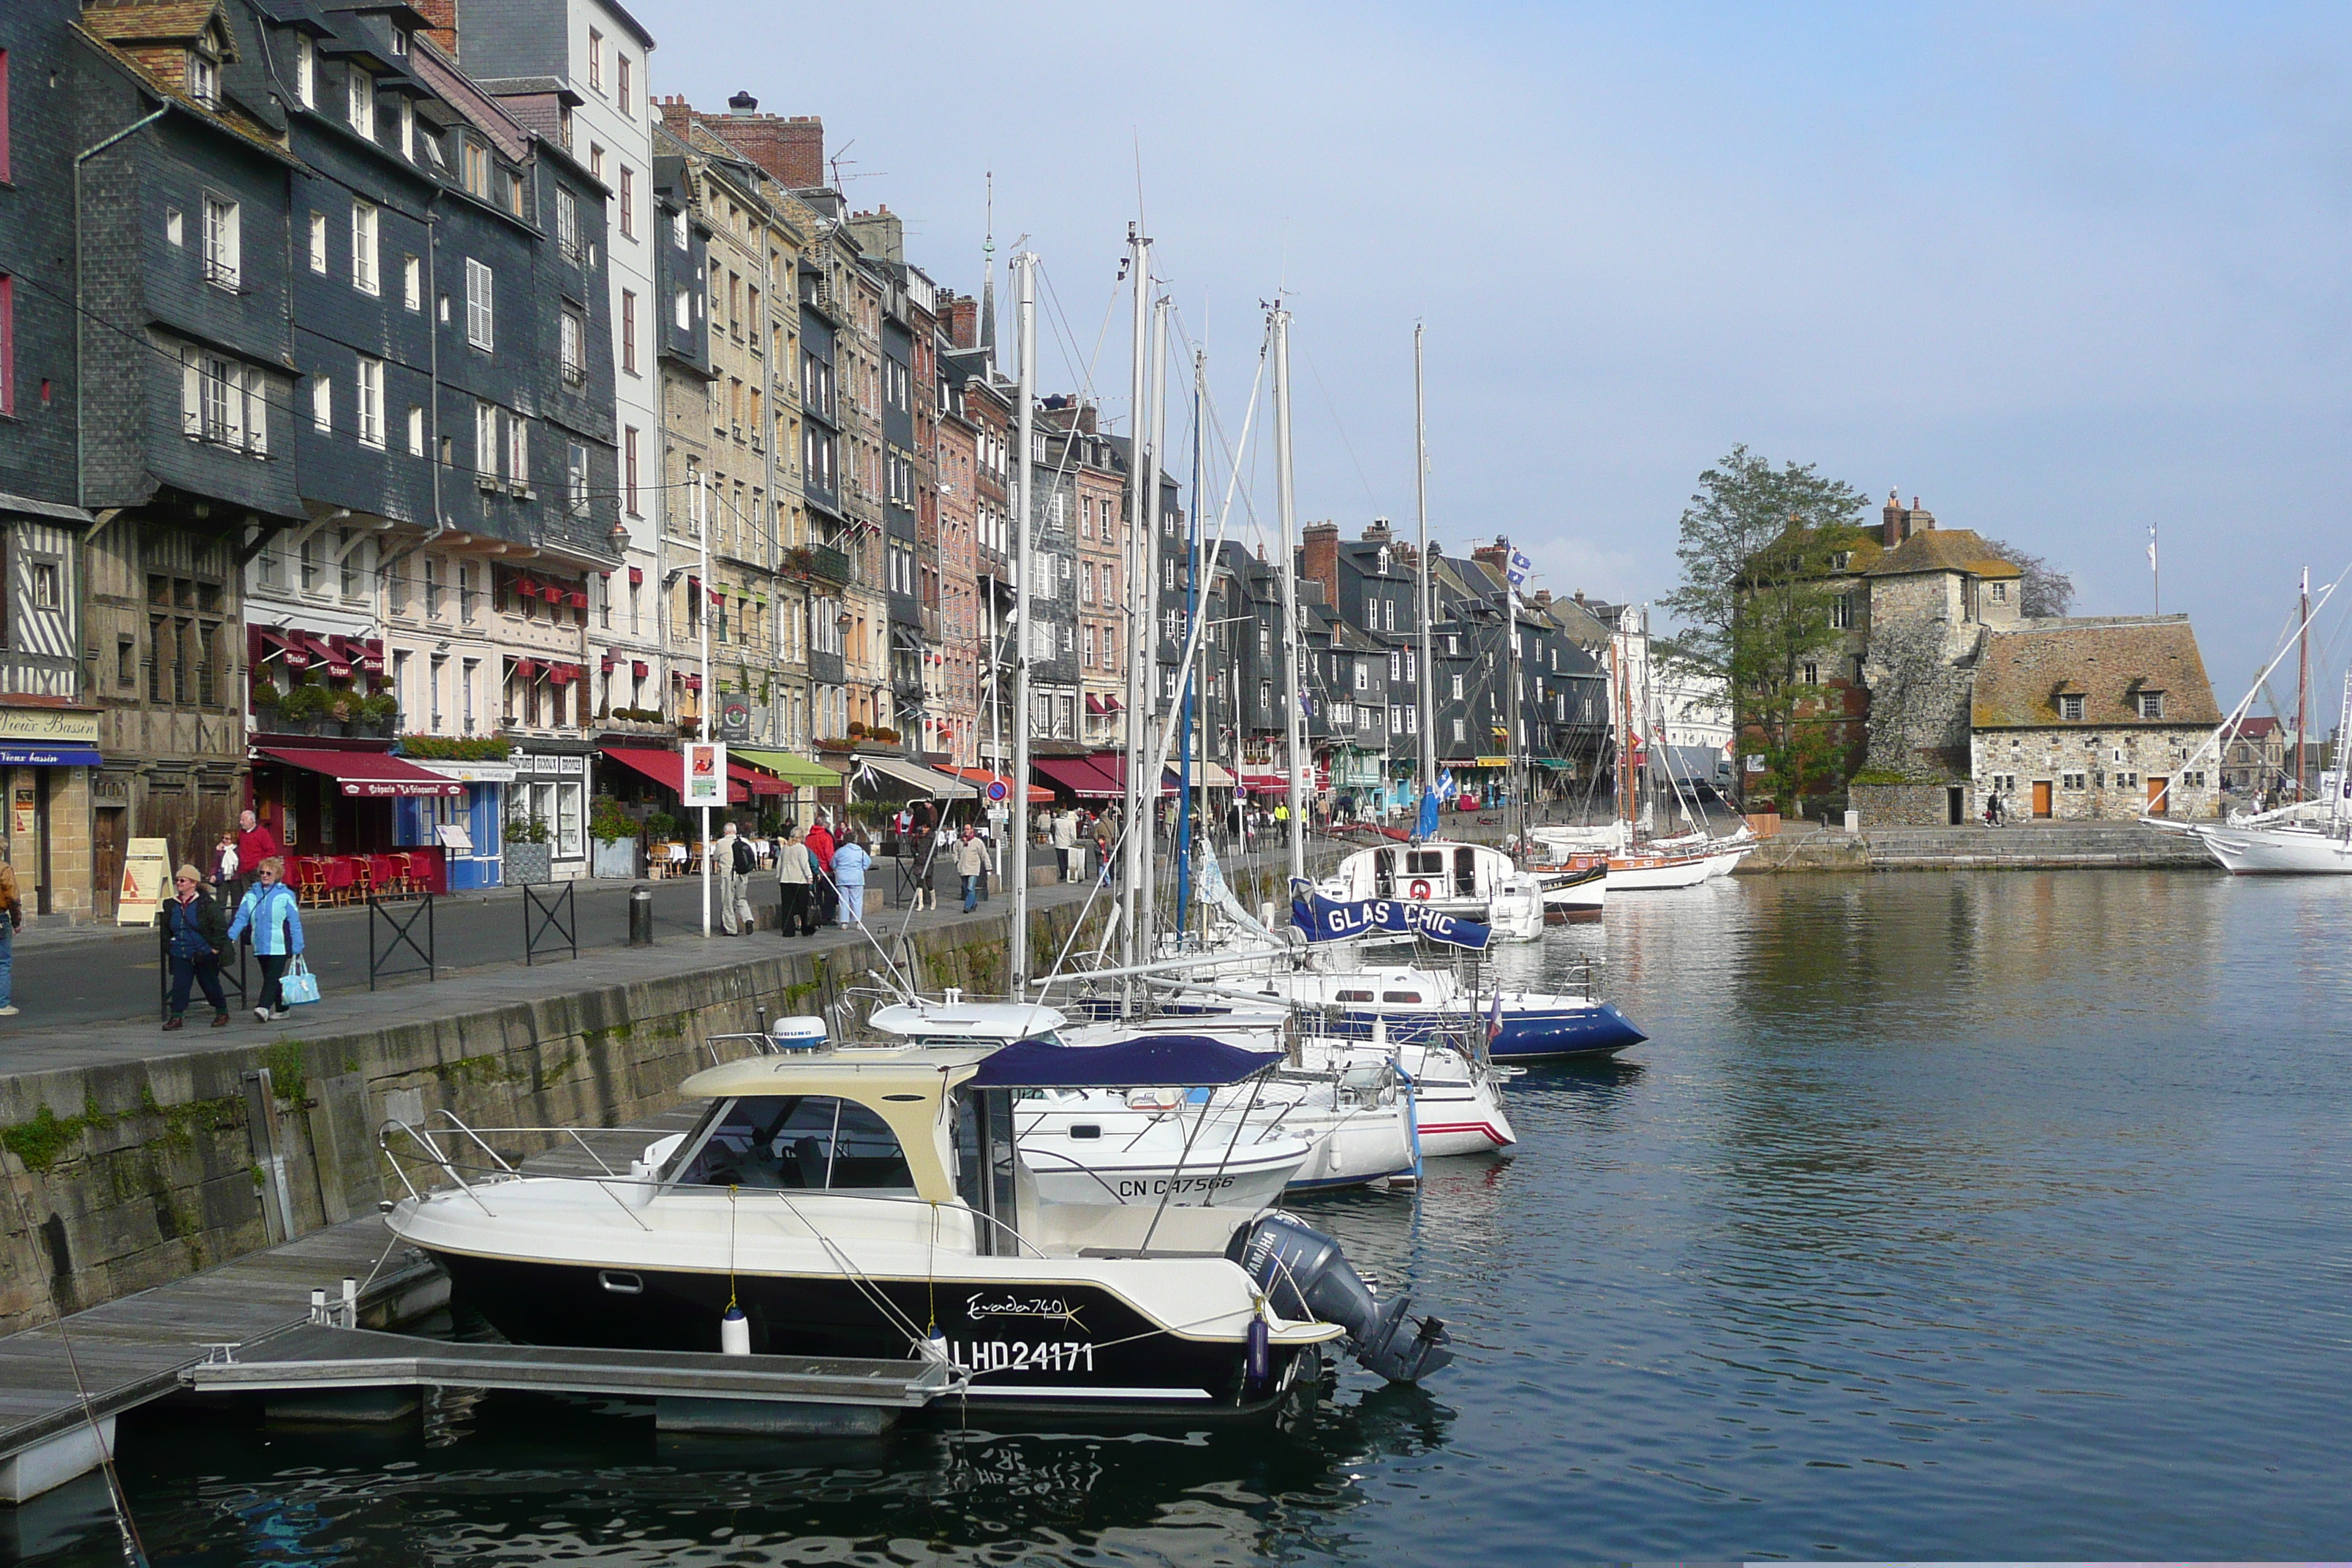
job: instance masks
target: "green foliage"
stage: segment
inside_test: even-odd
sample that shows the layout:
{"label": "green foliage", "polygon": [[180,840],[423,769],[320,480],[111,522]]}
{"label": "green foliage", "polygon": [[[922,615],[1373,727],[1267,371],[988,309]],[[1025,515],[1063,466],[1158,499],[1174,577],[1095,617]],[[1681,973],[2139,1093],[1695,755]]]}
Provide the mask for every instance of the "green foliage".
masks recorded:
{"label": "green foliage", "polygon": [[1840,746],[1822,723],[1800,722],[1799,708],[1822,689],[1801,681],[1802,667],[1835,647],[1831,608],[1838,594],[1825,580],[1832,555],[1869,538],[1860,524],[1866,499],[1858,489],[1819,475],[1811,466],[1784,462],[1779,468],[1741,445],[1705,473],[1680,521],[1681,584],[1664,603],[1682,624],[1678,651],[1702,671],[1727,681],[1745,752],[1759,742],[1767,771],[1741,777],[1750,794],[1802,794],[1809,784],[1833,780],[1840,768]]}
{"label": "green foliage", "polygon": [[621,707],[612,710],[612,718],[622,721],[657,723],[662,721],[664,717],[660,710],[655,709]]}
{"label": "green foliage", "polygon": [[608,846],[626,838],[635,838],[638,826],[613,796],[598,795],[592,805],[589,825],[591,836],[600,844]]}
{"label": "green foliage", "polygon": [[304,1043],[299,1040],[287,1040],[272,1044],[262,1052],[262,1064],[270,1071],[273,1092],[279,1099],[298,1107],[306,1103],[307,1078]]}
{"label": "green foliage", "polygon": [[16,1155],[29,1172],[47,1173],[85,1131],[110,1126],[115,1119],[101,1112],[92,1099],[86,1099],[83,1113],[60,1119],[44,1103],[29,1121],[0,1129],[0,1146]]}
{"label": "green foliage", "polygon": [[389,722],[396,718],[399,710],[397,698],[388,691],[373,693],[360,700],[356,706],[356,711],[359,717],[370,722],[380,723]]}
{"label": "green foliage", "polygon": [[283,694],[278,702],[279,716],[282,721],[299,722],[325,717],[337,696],[326,687],[306,683],[295,685]]}
{"label": "green foliage", "polygon": [[1848,782],[1853,785],[1898,785],[1910,782],[1900,771],[1879,768],[1866,768],[1854,773]]}
{"label": "green foliage", "polygon": [[550,826],[544,818],[533,814],[517,813],[508,817],[504,829],[505,839],[509,843],[544,844],[551,840]]}
{"label": "green foliage", "polygon": [[412,759],[436,761],[505,761],[511,753],[511,742],[504,739],[496,738],[409,735],[401,738],[401,754]]}

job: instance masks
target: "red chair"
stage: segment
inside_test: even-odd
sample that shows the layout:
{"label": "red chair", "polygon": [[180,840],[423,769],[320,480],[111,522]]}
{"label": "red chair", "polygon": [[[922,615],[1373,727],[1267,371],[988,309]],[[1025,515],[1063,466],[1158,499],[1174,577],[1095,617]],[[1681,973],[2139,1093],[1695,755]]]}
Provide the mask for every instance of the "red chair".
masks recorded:
{"label": "red chair", "polygon": [[317,858],[302,857],[295,859],[293,863],[298,898],[314,907],[326,900],[328,894],[328,867],[324,861]]}
{"label": "red chair", "polygon": [[337,906],[348,902],[354,893],[357,882],[353,863],[350,858],[335,857],[327,864],[325,888],[330,900]]}
{"label": "red chair", "polygon": [[412,894],[418,891],[415,857],[405,852],[395,852],[384,858],[390,870],[390,882],[396,891],[403,894]]}

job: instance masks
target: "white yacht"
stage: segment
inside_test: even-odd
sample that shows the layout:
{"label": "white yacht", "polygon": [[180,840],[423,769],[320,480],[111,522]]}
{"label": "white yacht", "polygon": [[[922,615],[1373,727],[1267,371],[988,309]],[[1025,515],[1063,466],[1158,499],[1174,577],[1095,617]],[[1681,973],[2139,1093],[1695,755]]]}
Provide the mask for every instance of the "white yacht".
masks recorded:
{"label": "white yacht", "polygon": [[1432,838],[1419,843],[1385,843],[1350,853],[1318,887],[1328,898],[1343,902],[1379,900],[1402,901],[1487,925],[1496,939],[1534,942],[1543,936],[1545,889],[1542,879],[1521,870],[1506,852],[1491,846]]}
{"label": "white yacht", "polygon": [[[1288,1215],[1220,1205],[1064,1202],[1047,1194],[1019,1152],[1019,1091],[1126,1089],[1138,1078],[1189,1088],[1229,1088],[1266,1071],[1279,1059],[1199,1039],[1081,1048],[1028,1039],[1010,1047],[901,1046],[761,1055],[696,1073],[680,1092],[709,1105],[691,1131],[658,1141],[628,1170],[596,1177],[525,1176],[490,1151],[497,1130],[386,1127],[385,1147],[425,1155],[425,1164],[394,1163],[410,1191],[387,1217],[394,1233],[442,1264],[457,1296],[517,1343],[947,1361],[974,1405],[1036,1410],[1242,1414],[1271,1408],[1324,1345],[1343,1340],[1366,1366],[1395,1381],[1412,1381],[1451,1360],[1442,1322],[1408,1323],[1406,1300],[1374,1296],[1328,1240]],[[420,1191],[411,1172],[437,1173],[445,1184]]]}

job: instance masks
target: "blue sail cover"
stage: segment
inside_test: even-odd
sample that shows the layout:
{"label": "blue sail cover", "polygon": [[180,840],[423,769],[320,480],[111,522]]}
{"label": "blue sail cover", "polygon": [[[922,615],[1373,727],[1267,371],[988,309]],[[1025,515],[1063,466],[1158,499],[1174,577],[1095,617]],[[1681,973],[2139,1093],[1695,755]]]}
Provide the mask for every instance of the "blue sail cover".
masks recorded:
{"label": "blue sail cover", "polygon": [[1414,833],[1415,837],[1425,840],[1436,837],[1439,824],[1439,802],[1435,788],[1425,786],[1419,808]]}
{"label": "blue sail cover", "polygon": [[1291,923],[1305,932],[1310,942],[1348,940],[1377,932],[1426,939],[1464,948],[1482,950],[1488,946],[1491,931],[1487,925],[1444,914],[1415,901],[1392,900],[1339,901],[1311,892],[1304,898],[1294,896]]}
{"label": "blue sail cover", "polygon": [[1220,1087],[1241,1081],[1284,1061],[1282,1053],[1248,1051],[1205,1035],[1159,1035],[1100,1046],[1064,1046],[1031,1039],[1008,1044],[985,1058],[966,1088],[1044,1088]]}

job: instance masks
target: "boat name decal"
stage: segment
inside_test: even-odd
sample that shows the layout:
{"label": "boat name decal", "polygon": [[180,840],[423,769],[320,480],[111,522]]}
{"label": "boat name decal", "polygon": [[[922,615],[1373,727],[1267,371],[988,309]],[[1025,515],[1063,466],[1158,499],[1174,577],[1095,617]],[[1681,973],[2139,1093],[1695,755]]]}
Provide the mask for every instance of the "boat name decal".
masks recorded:
{"label": "boat name decal", "polygon": [[1312,942],[1345,940],[1374,931],[1420,937],[1464,948],[1485,949],[1491,936],[1488,925],[1446,914],[1423,904],[1402,900],[1334,900],[1310,890],[1300,897],[1295,889],[1291,921]]}
{"label": "boat name decal", "polygon": [[1234,1185],[1237,1177],[1228,1174],[1150,1178],[1118,1178],[1112,1184],[1117,1195],[1122,1202],[1131,1199],[1167,1195],[1208,1194]]}
{"label": "boat name decal", "polygon": [[1078,1314],[1081,1310],[1061,1298],[1024,1298],[1011,1296],[991,1299],[976,1292],[968,1298],[965,1306],[966,1316],[973,1321],[1004,1317],[1065,1321],[1082,1327]]}
{"label": "boat name decal", "polygon": [[1095,1346],[1083,1342],[962,1341],[947,1341],[948,1357],[954,1364],[974,1373],[996,1371],[1070,1373],[1095,1371]]}

